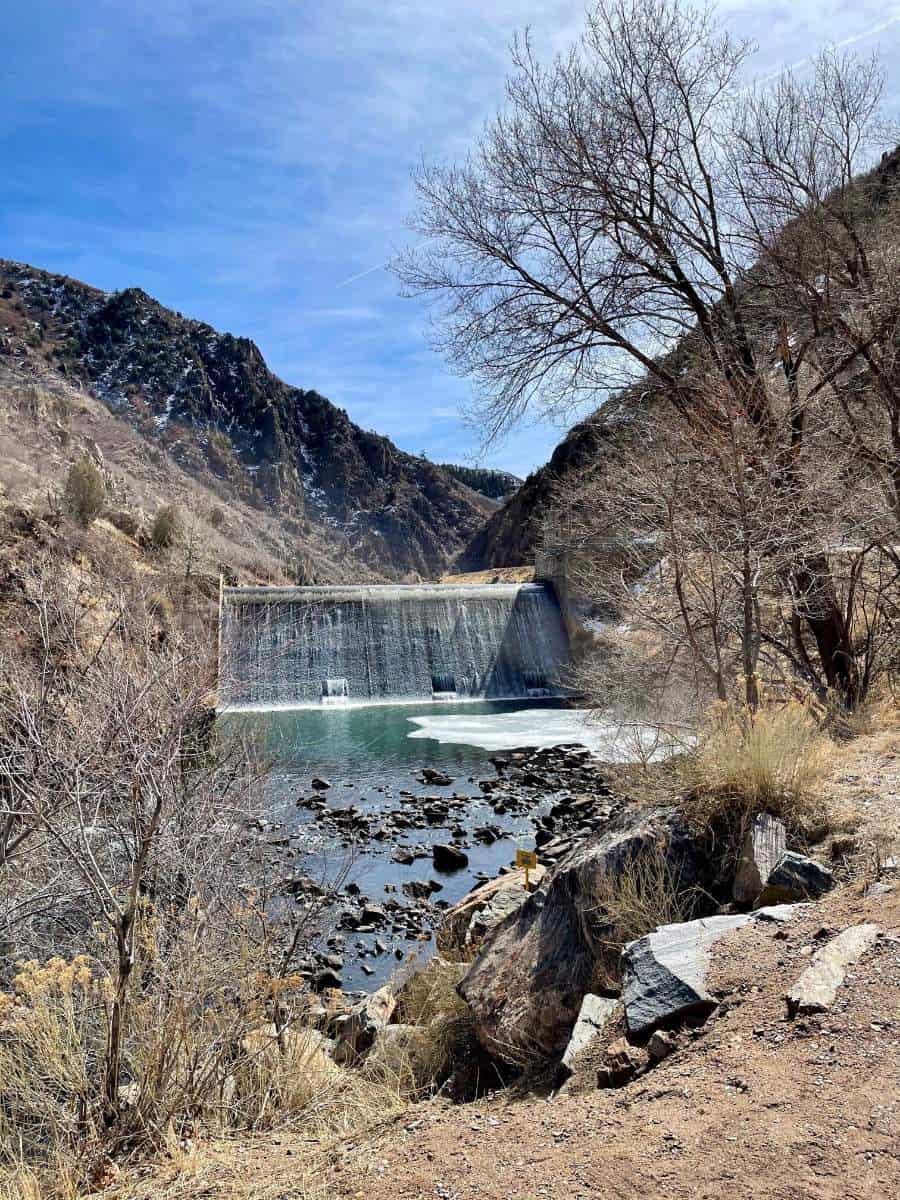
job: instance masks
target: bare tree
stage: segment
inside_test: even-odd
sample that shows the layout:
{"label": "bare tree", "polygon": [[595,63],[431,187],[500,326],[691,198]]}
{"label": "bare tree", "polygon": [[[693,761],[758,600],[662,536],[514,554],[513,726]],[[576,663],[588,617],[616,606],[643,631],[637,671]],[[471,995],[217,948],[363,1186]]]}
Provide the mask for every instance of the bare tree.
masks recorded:
{"label": "bare tree", "polygon": [[[458,368],[475,379],[487,432],[495,436],[530,408],[561,409],[641,376],[685,419],[708,423],[703,396],[724,387],[780,463],[776,478],[788,507],[806,509],[792,464],[803,450],[805,402],[781,403],[769,359],[772,336],[783,324],[777,301],[765,304],[750,269],[791,214],[816,215],[831,190],[867,162],[877,143],[878,72],[831,56],[820,60],[812,85],[778,84],[773,99],[747,98],[742,73],[752,49],[722,33],[711,13],[664,0],[599,0],[579,45],[547,66],[540,64],[527,37],[516,45],[507,103],[463,165],[422,167],[416,180],[422,204],[416,224],[427,243],[404,260],[400,272],[409,290],[438,301],[439,344]],[[823,674],[850,705],[860,690],[849,635],[822,549],[796,561],[789,578],[796,608],[815,638]],[[789,132],[816,107],[815,136],[786,138],[771,134],[770,104]],[[834,364],[824,367],[812,401],[841,371]],[[765,169],[773,144],[785,160],[781,176]],[[783,370],[797,383],[797,369],[788,353]],[[817,187],[804,190],[794,181],[812,176]],[[777,276],[779,257],[773,254],[765,265]]]}

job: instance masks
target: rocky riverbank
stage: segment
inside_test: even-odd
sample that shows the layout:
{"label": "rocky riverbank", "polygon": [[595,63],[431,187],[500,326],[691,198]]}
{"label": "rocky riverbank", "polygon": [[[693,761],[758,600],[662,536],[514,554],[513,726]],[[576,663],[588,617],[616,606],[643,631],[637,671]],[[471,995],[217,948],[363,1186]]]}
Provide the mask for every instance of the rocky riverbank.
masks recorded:
{"label": "rocky riverbank", "polygon": [[[626,799],[613,793],[601,764],[582,746],[566,745],[549,748],[512,750],[490,756],[492,772],[481,777],[454,775],[429,765],[411,770],[408,786],[396,788],[374,782],[364,789],[339,778],[310,777],[294,800],[301,824],[286,819],[256,828],[256,838],[283,876],[280,888],[292,919],[306,915],[323,930],[317,949],[300,967],[317,991],[365,982],[384,983],[410,956],[425,961],[432,951],[435,934],[456,902],[466,891],[513,871],[516,848],[536,849],[544,869],[563,859],[575,845],[628,809]],[[315,836],[330,846],[331,879],[326,872],[312,873],[310,857],[302,848]],[[476,866],[488,850],[492,871]]]}

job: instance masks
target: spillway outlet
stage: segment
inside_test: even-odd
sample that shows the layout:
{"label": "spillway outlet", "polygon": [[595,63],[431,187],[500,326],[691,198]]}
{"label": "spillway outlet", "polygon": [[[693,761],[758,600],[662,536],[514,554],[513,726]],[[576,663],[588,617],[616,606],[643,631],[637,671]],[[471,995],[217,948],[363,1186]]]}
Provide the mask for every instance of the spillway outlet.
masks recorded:
{"label": "spillway outlet", "polygon": [[432,698],[435,700],[452,700],[457,698],[458,692],[456,681],[454,675],[450,674],[432,674]]}
{"label": "spillway outlet", "polygon": [[540,672],[525,671],[523,674],[523,681],[525,685],[526,693],[529,698],[538,698],[549,697],[553,695],[553,690],[549,687],[547,679]]}
{"label": "spillway outlet", "polygon": [[346,678],[331,678],[323,680],[321,701],[324,706],[344,706],[349,704],[349,686]]}

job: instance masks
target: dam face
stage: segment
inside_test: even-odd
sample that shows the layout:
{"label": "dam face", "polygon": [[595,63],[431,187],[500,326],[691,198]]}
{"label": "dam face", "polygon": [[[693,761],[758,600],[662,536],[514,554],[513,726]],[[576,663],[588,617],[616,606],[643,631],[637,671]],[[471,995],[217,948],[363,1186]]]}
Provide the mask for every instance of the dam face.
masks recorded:
{"label": "dam face", "polygon": [[219,707],[338,705],[449,699],[502,699],[567,695],[561,680],[569,659],[568,640],[554,590],[541,584],[463,586],[426,584],[418,585],[222,589]]}

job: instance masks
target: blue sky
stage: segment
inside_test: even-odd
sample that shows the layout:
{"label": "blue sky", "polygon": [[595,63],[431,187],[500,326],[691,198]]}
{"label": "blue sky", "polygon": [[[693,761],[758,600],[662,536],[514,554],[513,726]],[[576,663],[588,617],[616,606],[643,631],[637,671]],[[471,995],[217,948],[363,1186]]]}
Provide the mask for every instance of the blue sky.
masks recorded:
{"label": "blue sky", "polygon": [[[574,39],[585,7],[581,0],[202,0],[25,0],[3,6],[3,103],[0,109],[0,255],[75,276],[109,290],[136,284],[175,309],[256,341],[274,370],[289,382],[323,392],[362,425],[386,433],[404,448],[439,460],[478,461],[478,435],[459,416],[470,391],[426,345],[427,315],[419,302],[399,298],[396,280],[380,266],[408,241],[405,220],[414,206],[408,171],[421,156],[445,158],[461,154],[500,100],[514,31],[530,24],[536,45],[550,53]],[[754,67],[760,76],[797,61],[824,45],[860,35],[859,50],[881,49],[893,97],[900,87],[900,7],[870,2],[732,0],[719,8],[730,28],[761,46]],[[546,460],[561,429],[538,424],[515,432],[483,461],[524,474]]]}

